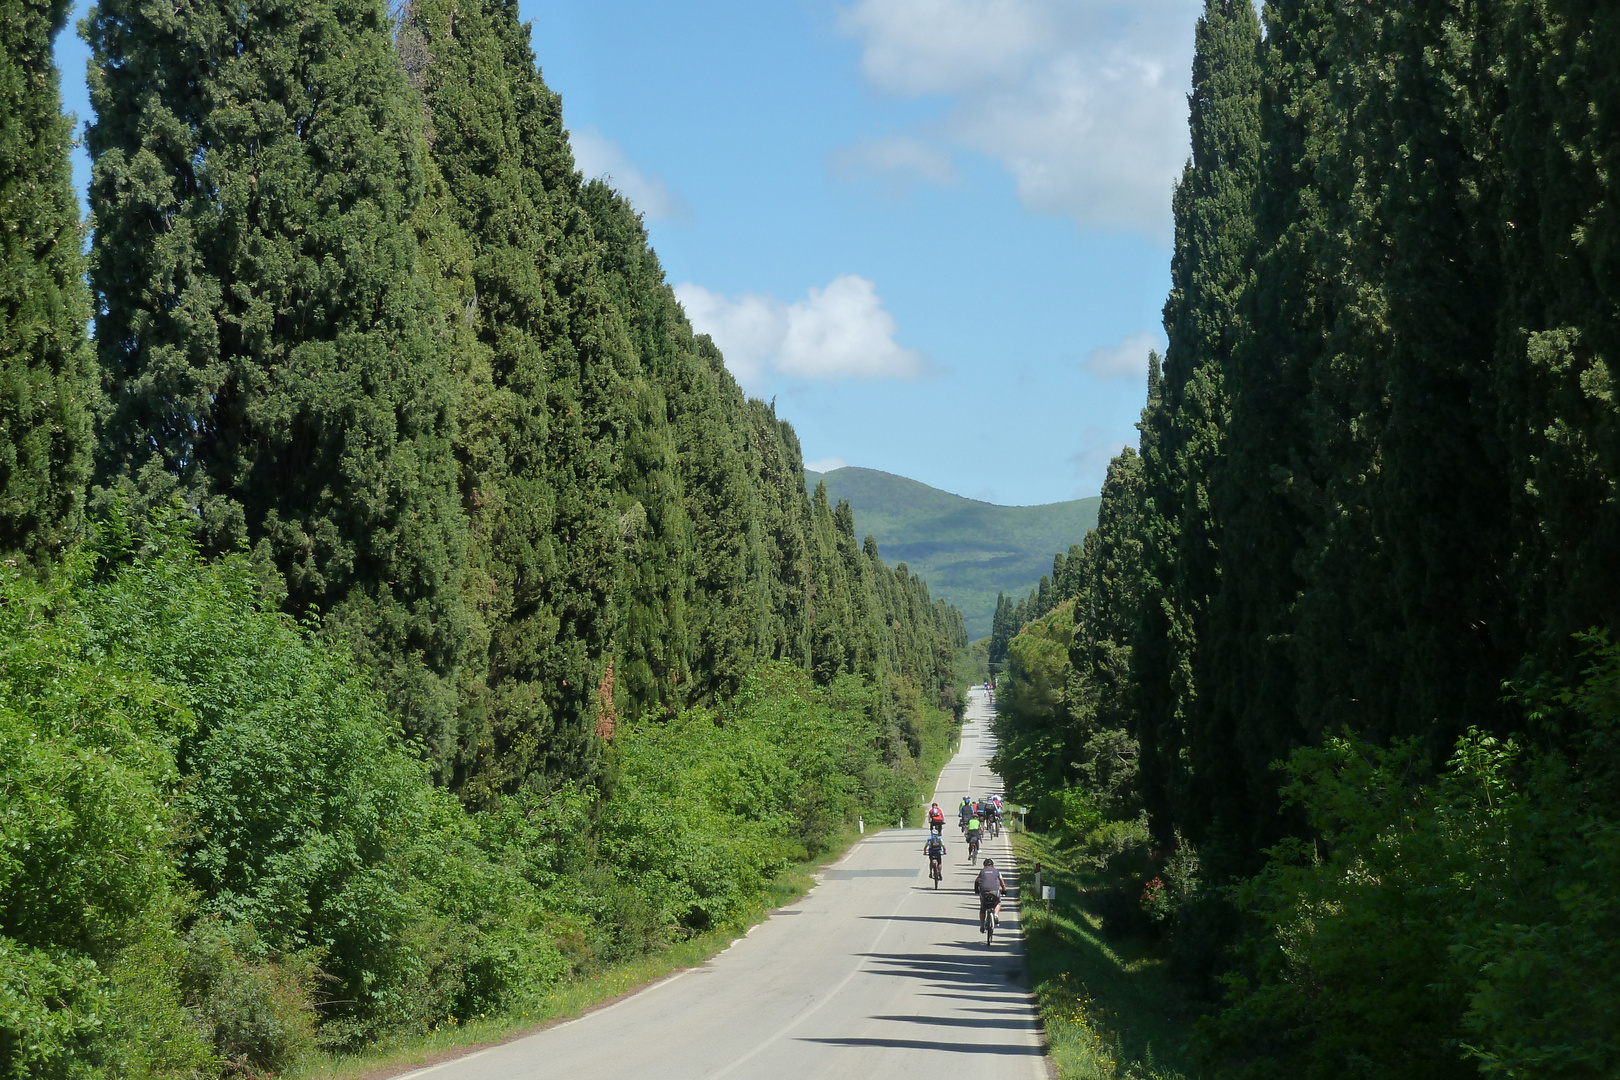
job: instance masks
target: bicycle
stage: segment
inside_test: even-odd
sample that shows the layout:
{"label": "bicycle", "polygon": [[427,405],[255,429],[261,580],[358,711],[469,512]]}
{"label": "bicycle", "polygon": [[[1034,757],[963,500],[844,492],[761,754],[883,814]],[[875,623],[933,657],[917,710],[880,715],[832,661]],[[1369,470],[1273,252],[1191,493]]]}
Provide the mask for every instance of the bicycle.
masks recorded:
{"label": "bicycle", "polygon": [[982,894],[981,899],[981,912],[980,929],[985,935],[986,943],[989,947],[993,942],[993,934],[999,923],[997,914],[1001,898],[999,894]]}
{"label": "bicycle", "polygon": [[942,859],[936,856],[929,859],[930,876],[934,883],[934,888],[937,890],[942,879]]}
{"label": "bicycle", "polygon": [[976,862],[980,843],[978,833],[974,832],[969,834],[968,846],[969,864]]}

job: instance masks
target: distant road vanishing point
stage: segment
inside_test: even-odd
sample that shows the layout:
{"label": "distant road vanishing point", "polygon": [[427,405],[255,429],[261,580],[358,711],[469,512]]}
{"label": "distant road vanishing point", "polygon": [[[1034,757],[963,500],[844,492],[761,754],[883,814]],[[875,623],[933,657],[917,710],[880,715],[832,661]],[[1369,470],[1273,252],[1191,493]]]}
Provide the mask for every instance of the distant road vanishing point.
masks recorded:
{"label": "distant road vanishing point", "polygon": [[[714,959],[577,1020],[468,1056],[404,1074],[412,1080],[513,1080],[625,1078],[805,1080],[809,1078],[1031,1080],[1050,1076],[1039,1023],[1025,979],[1017,891],[1003,904],[1002,928],[988,948],[977,930],[977,900],[953,810],[964,794],[984,795],[1000,785],[985,765],[995,746],[989,730],[990,707],[981,689],[973,691],[960,751],[942,773],[936,797],[948,813],[946,879],[936,891],[925,873],[924,830],[893,828],[872,834],[821,875],[821,883],[799,903],[776,913]],[[1012,870],[1011,850],[1004,834],[980,852]]]}

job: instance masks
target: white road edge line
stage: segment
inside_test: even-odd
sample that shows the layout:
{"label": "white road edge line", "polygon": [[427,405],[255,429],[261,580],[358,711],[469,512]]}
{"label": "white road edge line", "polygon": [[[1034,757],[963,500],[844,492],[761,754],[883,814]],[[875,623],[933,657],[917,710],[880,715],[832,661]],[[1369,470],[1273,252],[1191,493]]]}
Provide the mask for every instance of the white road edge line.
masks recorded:
{"label": "white road edge line", "polygon": [[[866,964],[863,959],[828,993],[823,995],[820,1000],[747,1053],[719,1071],[709,1074],[704,1080],[721,1080],[771,1046],[811,1017],[829,1002],[835,999],[856,975],[865,970]],[[912,896],[909,887],[868,949],[868,953],[875,952],[891,923]]]}
{"label": "white road edge line", "polygon": [[504,1046],[523,1041],[565,1027],[570,1026],[617,1009],[635,999],[659,989],[699,969],[703,965],[697,965],[674,973],[624,996],[612,1004],[590,1010],[581,1015],[549,1026],[541,1030],[509,1040],[464,1056],[456,1057],[422,1069],[399,1075],[393,1080],[409,1080],[428,1075],[441,1069],[471,1061]]}

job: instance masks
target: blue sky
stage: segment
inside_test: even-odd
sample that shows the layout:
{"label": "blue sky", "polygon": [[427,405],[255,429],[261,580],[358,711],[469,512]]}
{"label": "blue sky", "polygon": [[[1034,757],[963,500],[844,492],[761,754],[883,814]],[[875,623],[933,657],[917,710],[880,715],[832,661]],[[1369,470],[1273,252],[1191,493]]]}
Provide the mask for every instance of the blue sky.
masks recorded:
{"label": "blue sky", "polygon": [[[1159,315],[1169,283],[1170,188],[1186,155],[1185,100],[1198,0],[792,0],[674,4],[637,0],[520,0],[546,80],[560,94],[582,169],[607,176],[644,212],[653,243],[695,326],[714,334],[739,380],[796,426],[808,463],[860,465],[900,473],[950,491],[1005,504],[1035,504],[1097,493],[1108,457],[1135,438],[1148,347],[1163,346]],[[85,117],[84,46],[69,32],[58,43],[67,107]]]}

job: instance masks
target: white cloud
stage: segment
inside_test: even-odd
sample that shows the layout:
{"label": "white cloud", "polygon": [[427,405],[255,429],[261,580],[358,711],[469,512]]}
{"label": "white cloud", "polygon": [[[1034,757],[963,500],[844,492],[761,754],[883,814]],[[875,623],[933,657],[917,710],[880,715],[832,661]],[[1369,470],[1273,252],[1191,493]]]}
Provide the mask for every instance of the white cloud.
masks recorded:
{"label": "white cloud", "polygon": [[889,137],[859,143],[838,149],[829,155],[828,163],[834,173],[851,180],[878,179],[884,181],[894,195],[904,194],[914,182],[921,180],[941,185],[955,185],[958,177],[949,153],[937,147],[911,137]]}
{"label": "white cloud", "polygon": [[958,143],[1000,161],[1014,177],[1021,201],[1036,212],[1066,215],[1082,225],[1132,230],[1167,245],[1171,229],[1170,195],[1188,152],[1186,120],[1194,24],[1201,6],[1198,0],[858,0],[840,14],[841,27],[863,41],[862,71],[873,84],[889,92],[910,96],[940,95],[954,100],[947,128]]}
{"label": "white cloud", "polygon": [[906,94],[951,94],[1007,81],[1031,55],[1039,51],[1045,13],[1027,0],[860,0],[839,15],[842,28],[867,39],[861,67],[870,80],[887,89]]}
{"label": "white cloud", "polygon": [[650,220],[689,220],[693,215],[687,204],[656,175],[641,171],[633,165],[620,147],[593,130],[585,129],[569,132],[577,167],[586,178],[602,178],[625,196],[633,206]]}
{"label": "white cloud", "polygon": [[896,343],[897,323],[883,307],[872,281],[850,273],[835,278],[824,288],[811,288],[805,298],[789,304],[768,296],[726,297],[689,282],[675,285],[675,292],[695,330],[712,335],[734,376],[745,385],[757,384],[768,371],[805,379],[856,378],[913,378],[927,371],[928,361],[923,355]]}
{"label": "white cloud", "polygon": [[1157,350],[1162,354],[1165,347],[1163,335],[1154,331],[1144,331],[1126,337],[1116,345],[1094,348],[1086,358],[1085,367],[1094,377],[1110,380],[1140,380],[1146,378],[1147,360],[1150,350]]}
{"label": "white cloud", "polygon": [[804,463],[804,469],[809,472],[826,473],[847,467],[847,461],[840,457],[833,456],[813,461]]}

